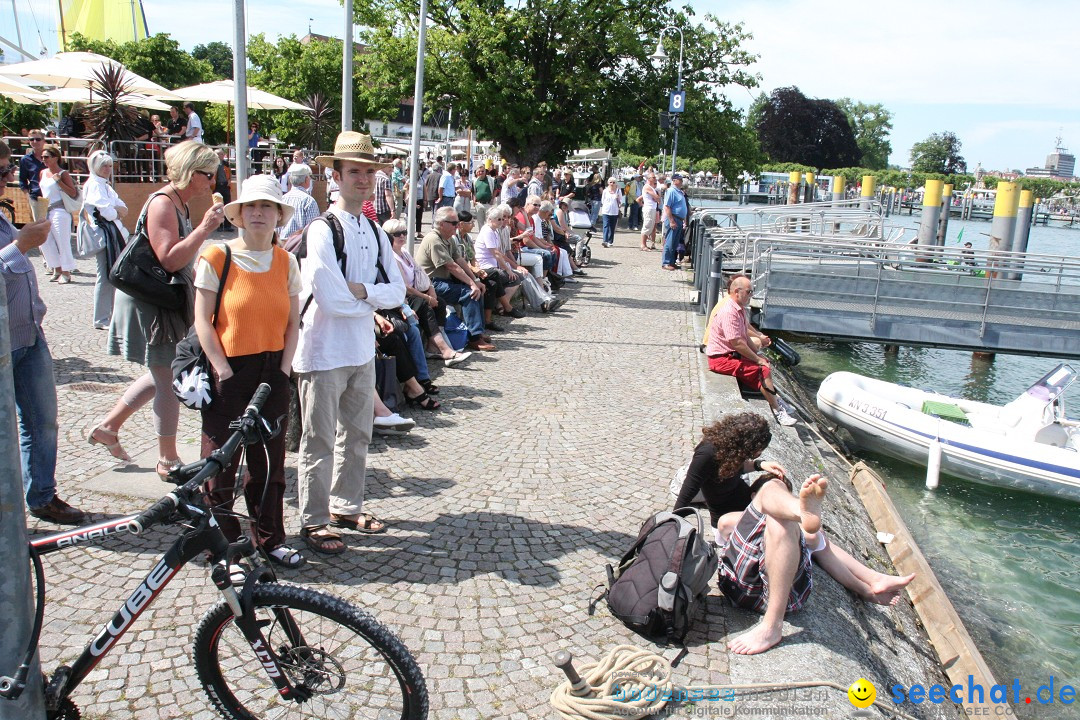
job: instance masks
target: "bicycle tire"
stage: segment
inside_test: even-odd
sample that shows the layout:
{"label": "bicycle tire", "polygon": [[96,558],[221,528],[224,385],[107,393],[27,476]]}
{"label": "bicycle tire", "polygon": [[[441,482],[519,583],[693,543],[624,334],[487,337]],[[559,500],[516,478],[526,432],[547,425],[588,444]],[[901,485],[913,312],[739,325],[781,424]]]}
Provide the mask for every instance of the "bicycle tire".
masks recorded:
{"label": "bicycle tire", "polygon": [[[195,633],[194,652],[196,674],[215,708],[225,717],[235,720],[260,720],[302,718],[325,720],[427,720],[428,700],[423,674],[404,644],[370,614],[331,594],[286,583],[257,584],[253,591],[253,603],[261,630],[292,682],[309,690],[312,697],[300,703],[282,699],[238,627],[227,604],[222,600],[202,617]],[[304,645],[294,647],[281,621],[280,612],[286,611],[303,635]],[[307,657],[296,657],[301,650]]]}

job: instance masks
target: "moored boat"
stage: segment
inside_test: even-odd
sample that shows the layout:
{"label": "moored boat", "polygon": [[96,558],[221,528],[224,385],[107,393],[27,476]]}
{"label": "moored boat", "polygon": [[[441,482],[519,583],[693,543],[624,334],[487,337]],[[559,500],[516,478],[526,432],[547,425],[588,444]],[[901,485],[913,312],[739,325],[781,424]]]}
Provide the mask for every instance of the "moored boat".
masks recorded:
{"label": "moored boat", "polygon": [[1063,395],[1077,374],[1069,364],[1060,364],[1011,402],[1002,406],[972,401],[899,385],[847,372],[832,373],[822,383],[817,394],[817,406],[824,415],[846,428],[861,446],[904,461],[933,467],[940,457],[940,472],[976,482],[1018,489],[1080,501],[1080,423],[1066,418]]}

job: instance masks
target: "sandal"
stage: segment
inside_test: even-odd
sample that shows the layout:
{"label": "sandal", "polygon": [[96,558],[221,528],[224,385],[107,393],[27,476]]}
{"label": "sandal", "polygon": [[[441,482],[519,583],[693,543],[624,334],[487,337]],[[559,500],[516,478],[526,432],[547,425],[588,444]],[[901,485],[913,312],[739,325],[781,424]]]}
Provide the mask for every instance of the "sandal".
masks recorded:
{"label": "sandal", "polygon": [[306,558],[299,552],[283,545],[277,547],[272,550],[267,551],[267,555],[272,562],[284,568],[297,568],[301,566],[306,562]]}
{"label": "sandal", "polygon": [[[101,445],[105,447],[113,457],[126,462],[131,462],[131,458],[118,442],[118,433],[107,429],[99,424],[88,433],[87,440],[90,445]],[[99,440],[94,436],[98,434],[113,438],[112,444]]]}
{"label": "sandal", "polygon": [[418,381],[421,386],[422,386],[429,395],[438,395],[440,391],[439,386],[435,385],[430,379]]}
{"label": "sandal", "polygon": [[312,551],[330,555],[343,553],[347,548],[341,536],[324,526],[318,526],[309,528],[301,528],[300,536]]}
{"label": "sandal", "polygon": [[359,513],[359,519],[352,519],[345,517],[331,514],[331,524],[336,527],[346,528],[364,534],[377,534],[385,532],[387,525],[371,513]]}
{"label": "sandal", "polygon": [[410,406],[414,405],[426,410],[438,410],[442,405],[436,400],[429,396],[427,392],[421,392],[420,394],[414,397],[405,396],[406,401]]}
{"label": "sandal", "polygon": [[155,468],[156,472],[162,480],[167,480],[170,473],[183,465],[182,460],[178,458],[174,459],[159,458]]}

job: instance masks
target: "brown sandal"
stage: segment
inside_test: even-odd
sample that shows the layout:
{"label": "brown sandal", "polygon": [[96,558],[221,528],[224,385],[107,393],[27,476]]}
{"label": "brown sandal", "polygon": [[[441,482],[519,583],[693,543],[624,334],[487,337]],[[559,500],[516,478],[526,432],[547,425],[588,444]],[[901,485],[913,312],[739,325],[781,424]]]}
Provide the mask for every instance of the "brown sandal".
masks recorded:
{"label": "brown sandal", "polygon": [[364,534],[378,534],[386,531],[386,524],[371,513],[359,513],[358,519],[351,519],[343,516],[331,515],[331,524],[336,527],[346,528]]}
{"label": "brown sandal", "polygon": [[324,526],[313,527],[301,529],[300,536],[311,550],[319,553],[332,555],[343,553],[347,548],[341,536]]}

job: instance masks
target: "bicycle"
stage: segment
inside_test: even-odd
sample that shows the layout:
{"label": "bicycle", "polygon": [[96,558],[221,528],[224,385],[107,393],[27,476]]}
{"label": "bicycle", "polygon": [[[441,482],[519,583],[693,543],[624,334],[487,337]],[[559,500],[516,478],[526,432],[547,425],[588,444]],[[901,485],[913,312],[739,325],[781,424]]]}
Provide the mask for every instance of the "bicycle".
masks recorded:
{"label": "bicycle", "polygon": [[[0,677],[0,698],[16,699],[25,688],[31,661],[39,640],[44,610],[44,576],[40,555],[91,544],[128,532],[138,535],[157,525],[184,521],[185,530],[71,666],[61,666],[44,682],[47,720],[77,720],[81,715],[69,696],[149,606],[184,565],[203,554],[212,564],[211,579],[224,597],[201,618],[195,631],[193,656],[196,673],[212,704],[223,717],[239,720],[304,717],[319,718],[424,720],[428,713],[428,697],[422,673],[406,646],[373,616],[338,597],[298,585],[278,582],[269,564],[261,562],[250,538],[229,544],[203,497],[201,486],[227,466],[240,447],[259,444],[275,432],[259,413],[271,389],[262,383],[241,417],[229,427],[236,429],[224,445],[207,458],[174,470],[169,478],[179,486],[142,513],[92,524],[30,541],[37,591],[35,622],[26,656],[14,677]],[[257,563],[247,572],[239,593],[233,583],[239,557]]]}

